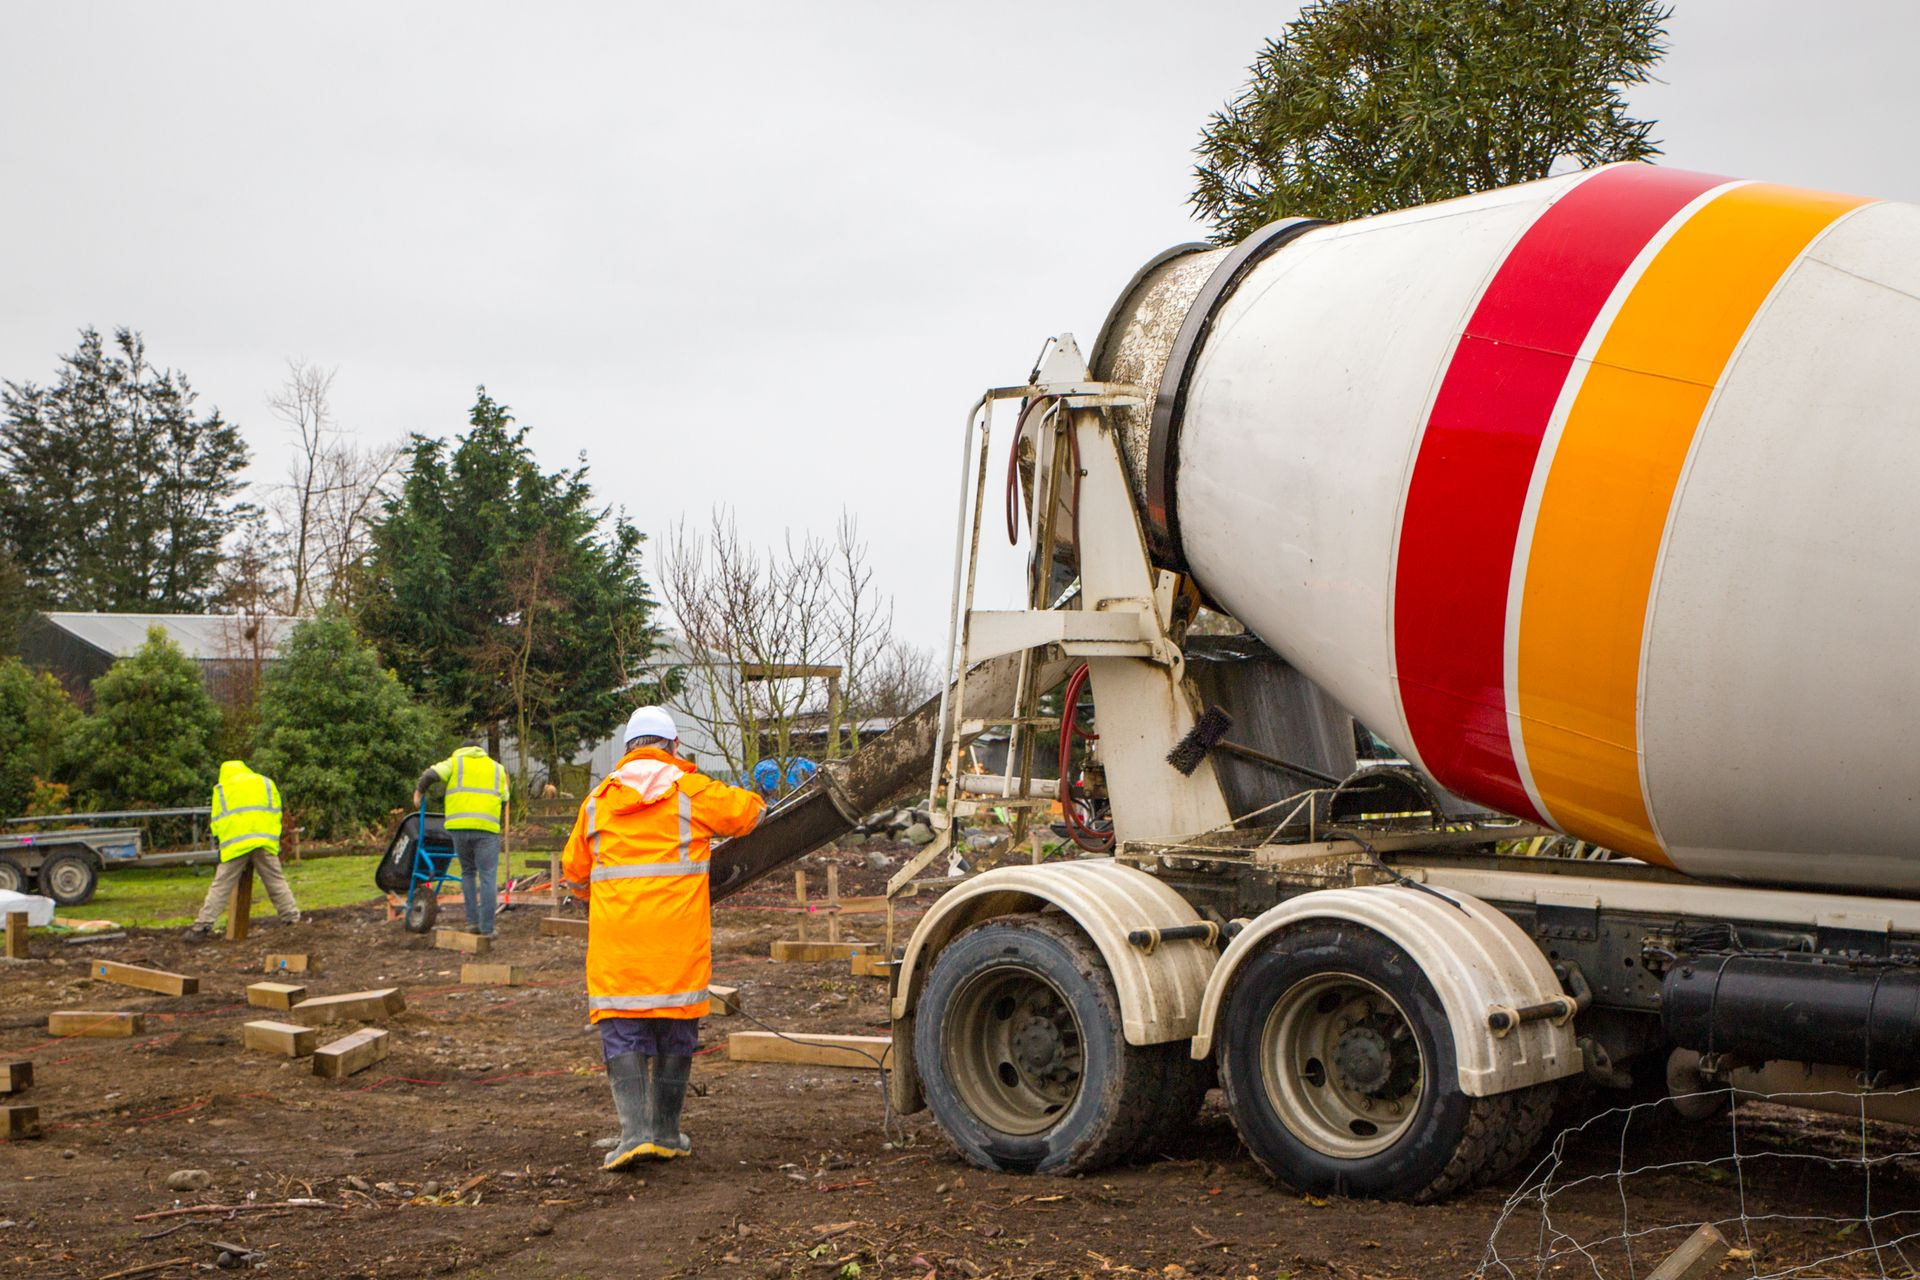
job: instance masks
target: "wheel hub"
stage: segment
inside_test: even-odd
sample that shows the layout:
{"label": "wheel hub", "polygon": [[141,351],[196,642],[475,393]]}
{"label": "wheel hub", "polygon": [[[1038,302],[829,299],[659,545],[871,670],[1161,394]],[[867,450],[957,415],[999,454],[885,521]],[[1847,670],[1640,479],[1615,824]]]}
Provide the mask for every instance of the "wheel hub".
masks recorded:
{"label": "wheel hub", "polygon": [[1080,1027],[1061,993],[1040,976],[1022,968],[1009,966],[979,973],[955,995],[946,1018],[949,1067],[956,1089],[969,1111],[1003,1133],[1034,1133],[1047,1127],[1072,1104],[1079,1091],[1084,1064]]}
{"label": "wheel hub", "polygon": [[1060,1071],[1063,1045],[1060,1031],[1051,1018],[1029,1014],[1021,1019],[1011,1038],[1016,1061],[1023,1071],[1034,1076],[1053,1077]]}
{"label": "wheel hub", "polygon": [[1389,1079],[1393,1065],[1393,1054],[1386,1038],[1374,1026],[1363,1024],[1346,1030],[1337,1041],[1332,1056],[1334,1067],[1349,1087],[1368,1093],[1376,1093]]}
{"label": "wheel hub", "polygon": [[1419,1041],[1403,1010],[1386,992],[1365,977],[1336,971],[1316,974],[1298,981],[1275,1002],[1261,1033],[1262,1081],[1275,1112],[1297,1138],[1323,1153],[1341,1159],[1361,1158],[1386,1149],[1401,1137],[1418,1114],[1425,1063]]}

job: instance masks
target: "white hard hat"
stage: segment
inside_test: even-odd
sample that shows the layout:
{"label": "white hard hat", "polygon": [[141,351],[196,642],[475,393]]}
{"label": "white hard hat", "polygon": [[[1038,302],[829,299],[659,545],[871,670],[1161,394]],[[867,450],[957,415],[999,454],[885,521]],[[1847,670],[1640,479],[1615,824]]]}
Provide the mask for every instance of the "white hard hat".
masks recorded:
{"label": "white hard hat", "polygon": [[642,706],[633,712],[627,722],[624,741],[631,742],[638,738],[650,736],[672,741],[678,739],[678,732],[674,720],[667,710],[658,706]]}

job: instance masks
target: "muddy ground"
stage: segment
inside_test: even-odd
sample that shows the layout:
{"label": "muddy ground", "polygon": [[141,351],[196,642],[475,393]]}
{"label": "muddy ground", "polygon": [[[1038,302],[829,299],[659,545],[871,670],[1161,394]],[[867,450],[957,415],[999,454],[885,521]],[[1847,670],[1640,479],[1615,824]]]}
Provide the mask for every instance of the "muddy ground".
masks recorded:
{"label": "muddy ground", "polygon": [[[1457,1277],[1474,1273],[1519,1172],[1494,1187],[1430,1207],[1312,1199],[1269,1182],[1242,1154],[1216,1094],[1189,1136],[1165,1157],[1082,1179],[990,1175],[962,1164],[924,1113],[887,1125],[876,1071],[729,1063],[723,1041],[741,1019],[709,1019],[685,1121],[697,1156],[631,1176],[601,1174],[592,1141],[612,1131],[612,1111],[583,1009],[582,942],[536,936],[538,906],[505,911],[490,960],[527,966],[530,982],[510,989],[460,986],[460,955],[434,949],[371,906],[330,911],[304,927],[258,927],[248,942],[188,947],[178,931],[135,931],[126,940],[73,947],[36,935],[30,962],[0,966],[0,1059],[29,1058],[44,1138],[0,1144],[0,1277],[184,1276],[219,1266],[315,1277],[472,1276],[509,1278],[727,1276],[843,1278],[1156,1276]],[[1543,1233],[1536,1205],[1521,1205],[1500,1242],[1514,1274],[1539,1274],[1534,1255],[1560,1241],[1546,1274],[1625,1276],[1615,1245],[1592,1265],[1566,1242],[1736,1215],[1743,1196],[1756,1256],[1727,1262],[1721,1274],[1752,1276],[1804,1259],[1846,1253],[1821,1274],[1880,1274],[1865,1246],[1916,1220],[1888,1218],[1862,1228],[1857,1124],[1775,1109],[1758,1112],[1741,1131],[1748,1162],[1732,1165],[1726,1121],[1691,1127],[1658,1113],[1639,1114],[1623,1146],[1618,1124],[1598,1123],[1566,1144],[1568,1188],[1552,1199],[1551,1230]],[[269,1014],[245,1007],[243,990],[274,951],[310,952],[323,966],[308,982],[317,995],[397,984],[406,992],[390,1058],[345,1081],[316,1079],[307,1065],[242,1050],[240,1024]],[[774,964],[767,944],[791,928],[771,888],[716,914],[716,981],[735,984],[752,1013],[783,1030],[884,1032],[883,986],[836,963]],[[88,962],[101,957],[202,975],[201,994],[173,999],[89,980]],[[49,1039],[46,1013],[61,1009],[144,1009],[148,1030],[132,1040]],[[1874,1213],[1920,1206],[1920,1185],[1896,1159],[1875,1166]],[[1635,1236],[1637,1275],[1686,1234],[1670,1230]],[[846,853],[843,892],[871,892],[881,877]],[[321,1204],[153,1217],[193,1205],[259,1205],[297,1198]],[[212,1175],[203,1192],[168,1191],[168,1175],[189,1168]],[[1821,1215],[1826,1221],[1783,1221],[1767,1214]],[[1751,1158],[1767,1142],[1784,1156]]]}

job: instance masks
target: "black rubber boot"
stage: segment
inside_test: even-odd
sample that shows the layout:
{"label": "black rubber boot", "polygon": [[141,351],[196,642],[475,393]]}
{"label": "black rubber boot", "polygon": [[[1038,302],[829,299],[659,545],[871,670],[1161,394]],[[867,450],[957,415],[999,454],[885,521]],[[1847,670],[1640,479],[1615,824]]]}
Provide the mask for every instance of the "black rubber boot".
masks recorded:
{"label": "black rubber boot", "polygon": [[661,1056],[658,1061],[653,1078],[652,1094],[654,1111],[653,1137],[645,1149],[647,1154],[666,1159],[688,1156],[691,1152],[691,1142],[679,1127],[690,1074],[691,1056]]}
{"label": "black rubber boot", "polygon": [[637,1053],[624,1053],[606,1060],[607,1074],[621,1126],[620,1141],[604,1160],[603,1169],[610,1171],[622,1169],[652,1152],[654,1103],[649,1070],[654,1060],[650,1056]]}

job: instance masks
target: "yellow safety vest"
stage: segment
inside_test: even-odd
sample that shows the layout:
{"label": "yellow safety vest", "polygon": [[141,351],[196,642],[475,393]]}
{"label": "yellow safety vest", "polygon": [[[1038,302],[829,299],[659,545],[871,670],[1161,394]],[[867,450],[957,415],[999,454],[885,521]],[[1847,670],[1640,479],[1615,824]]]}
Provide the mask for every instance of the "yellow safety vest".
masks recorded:
{"label": "yellow safety vest", "polygon": [[433,768],[446,783],[445,826],[451,830],[475,830],[500,833],[503,807],[509,791],[505,769],[478,748],[462,748]]}
{"label": "yellow safety vest", "polygon": [[223,862],[235,859],[257,850],[278,856],[282,827],[282,806],[280,794],[272,780],[252,770],[242,762],[228,761],[221,765],[220,779],[213,792],[211,803],[211,829]]}

